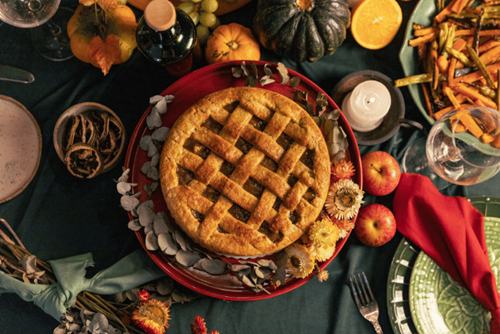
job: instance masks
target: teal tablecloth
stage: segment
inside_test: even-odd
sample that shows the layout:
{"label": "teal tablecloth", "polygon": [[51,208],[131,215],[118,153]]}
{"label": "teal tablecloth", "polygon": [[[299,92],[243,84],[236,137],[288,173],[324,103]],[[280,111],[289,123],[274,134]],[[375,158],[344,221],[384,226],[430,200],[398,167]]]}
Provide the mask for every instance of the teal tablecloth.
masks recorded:
{"label": "teal tablecloth", "polygon": [[[27,189],[15,198],[0,205],[0,216],[11,224],[29,251],[46,261],[92,252],[95,266],[88,269],[88,277],[108,267],[131,252],[141,247],[134,233],[127,228],[128,218],[126,212],[120,207],[114,181],[121,175],[122,165],[91,180],[80,180],[69,174],[57,156],[52,140],[53,127],[61,113],[74,104],[91,101],[105,104],[118,114],[130,135],[149,104],[149,97],[160,93],[177,79],[149,62],[136,50],[129,61],[119,66],[114,66],[105,78],[99,70],[74,58],[63,62],[52,62],[39,55],[31,44],[29,29],[22,29],[3,24],[0,28],[0,63],[21,67],[33,73],[37,80],[29,85],[0,81],[0,94],[10,96],[25,105],[35,117],[43,133],[43,150],[40,168]],[[373,333],[372,324],[362,319],[353,302],[347,283],[348,277],[363,270],[370,280],[381,309],[380,321],[385,333],[392,333],[387,313],[386,296],[387,276],[391,261],[401,237],[398,233],[391,242],[379,248],[368,248],[351,236],[337,258],[326,268],[331,276],[322,284],[315,278],[303,286],[282,296],[254,302],[230,302],[204,296],[192,302],[172,305],[169,333],[190,333],[189,325],[196,315],[204,317],[210,330],[217,330],[222,333]],[[373,70],[381,72],[392,79],[404,77],[397,57],[406,23],[416,0],[407,2],[398,1],[403,9],[404,19],[403,26],[393,42],[383,50],[369,51],[356,44],[349,31],[346,40],[333,56],[324,58],[315,63],[297,63],[279,57],[262,48],[262,60],[281,62],[309,78],[329,94],[340,79],[354,71]],[[12,294],[0,295],[0,333],[51,333],[59,323],[36,306]],[[393,154],[400,162],[407,144],[424,134],[414,129],[401,128],[392,139],[376,146],[359,146],[362,154],[376,150],[383,150]],[[500,197],[500,175],[484,184],[468,187],[450,187],[446,192],[450,195],[487,195]],[[221,17],[222,23],[239,22],[249,27],[256,10],[256,0],[234,13]],[[402,91],[406,104],[406,117],[428,126],[412,101],[407,90],[403,87]],[[366,195],[367,203],[377,201],[391,206],[391,196],[375,199]],[[76,9],[76,2],[63,1],[64,6]]]}

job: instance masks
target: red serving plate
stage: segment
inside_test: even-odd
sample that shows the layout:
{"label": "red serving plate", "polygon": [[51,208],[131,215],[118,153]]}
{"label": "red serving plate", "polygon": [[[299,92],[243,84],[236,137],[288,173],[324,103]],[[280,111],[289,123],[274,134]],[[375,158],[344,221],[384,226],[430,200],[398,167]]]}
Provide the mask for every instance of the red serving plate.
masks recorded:
{"label": "red serving plate", "polygon": [[[287,279],[287,283],[276,288],[271,285],[265,286],[269,292],[254,292],[245,286],[231,274],[217,275],[211,275],[197,269],[182,267],[171,257],[160,251],[149,252],[145,246],[145,236],[142,230],[135,233],[148,254],[158,266],[179,283],[199,293],[221,299],[246,301],[270,298],[283,294],[299,287],[314,277],[314,273],[304,279]],[[173,95],[174,99],[167,107],[167,111],[162,118],[162,126],[172,127],[177,118],[196,101],[210,93],[227,88],[244,86],[246,77],[238,78],[233,77],[231,68],[240,67],[241,61],[234,61],[209,65],[193,72],[183,77],[164,90],[161,95]],[[139,142],[142,137],[153,132],[146,127],[146,118],[154,105],[150,105],[140,120],[131,137],[125,160],[125,168],[130,168],[129,182],[138,184],[134,189],[135,193],[143,191],[139,199],[142,203],[147,199],[143,188],[144,184],[150,185],[151,181],[140,170],[142,165],[149,160],[147,153],[139,147]],[[342,113],[339,119],[339,123],[347,135],[349,144],[348,156],[357,171],[352,180],[362,188],[361,160],[358,146],[353,133]],[[310,80],[293,70],[288,70],[290,77],[300,77],[300,84],[295,88],[308,94],[309,101],[314,102],[319,91],[327,97],[329,104],[328,110],[339,109],[333,100],[320,88]],[[154,203],[155,212],[165,211],[173,223],[159,186],[150,198]],[[272,83],[262,87],[259,83],[257,87],[274,91],[292,99],[294,89],[278,83]],[[258,68],[260,79],[264,74],[263,66],[268,63],[276,81],[280,81],[276,64],[260,61],[252,61]],[[336,256],[340,252],[348,237],[338,241],[334,255],[328,260],[319,264],[320,268],[324,269]],[[226,261],[234,262],[236,260],[220,257]]]}

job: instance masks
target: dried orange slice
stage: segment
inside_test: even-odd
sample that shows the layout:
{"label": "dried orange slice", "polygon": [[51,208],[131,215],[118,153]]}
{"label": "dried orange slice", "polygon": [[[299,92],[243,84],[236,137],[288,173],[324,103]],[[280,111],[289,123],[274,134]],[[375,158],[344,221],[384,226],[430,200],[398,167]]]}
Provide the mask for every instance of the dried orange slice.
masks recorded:
{"label": "dried orange slice", "polygon": [[394,0],[358,0],[352,9],[351,33],[358,44],[365,48],[373,50],[381,49],[389,44],[393,40],[401,25],[403,16],[400,5]]}

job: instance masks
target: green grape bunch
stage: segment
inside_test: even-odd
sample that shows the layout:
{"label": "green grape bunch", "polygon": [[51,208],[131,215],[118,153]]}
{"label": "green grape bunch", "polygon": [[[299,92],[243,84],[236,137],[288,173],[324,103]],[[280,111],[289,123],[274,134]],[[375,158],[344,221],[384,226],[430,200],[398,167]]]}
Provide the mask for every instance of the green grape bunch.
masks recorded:
{"label": "green grape bunch", "polygon": [[210,30],[213,30],[220,25],[220,21],[218,17],[214,14],[218,7],[218,0],[183,0],[177,7],[185,12],[190,16],[194,23],[196,27],[198,40],[199,40],[200,44],[204,45],[208,39],[210,34]]}

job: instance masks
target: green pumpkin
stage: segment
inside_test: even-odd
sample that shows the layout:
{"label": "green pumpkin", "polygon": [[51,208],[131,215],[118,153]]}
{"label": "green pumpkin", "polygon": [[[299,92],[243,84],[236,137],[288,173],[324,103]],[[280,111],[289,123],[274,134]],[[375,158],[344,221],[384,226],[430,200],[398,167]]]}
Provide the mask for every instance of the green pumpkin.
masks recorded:
{"label": "green pumpkin", "polygon": [[346,38],[346,30],[350,24],[350,12],[348,6],[348,0],[259,0],[253,23],[253,30],[259,41],[264,47],[273,51],[277,54],[301,62],[307,61],[313,62],[325,56],[333,54]]}

